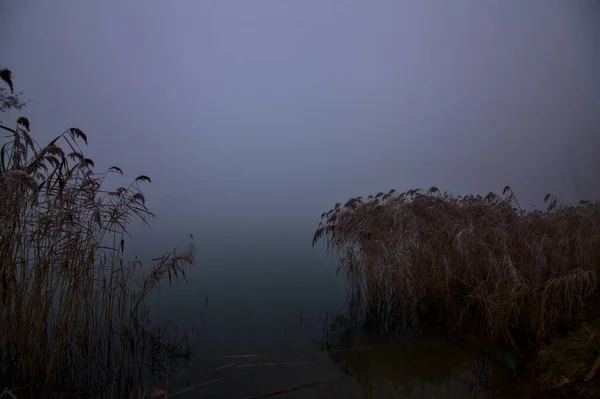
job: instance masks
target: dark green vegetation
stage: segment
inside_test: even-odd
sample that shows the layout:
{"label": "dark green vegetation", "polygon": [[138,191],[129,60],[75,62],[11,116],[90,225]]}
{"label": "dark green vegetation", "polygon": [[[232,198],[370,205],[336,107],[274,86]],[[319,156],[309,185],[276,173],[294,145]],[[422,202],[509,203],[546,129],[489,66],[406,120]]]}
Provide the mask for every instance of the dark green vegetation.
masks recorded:
{"label": "dark green vegetation", "polygon": [[[496,345],[513,350],[527,366],[524,370],[511,366],[522,376],[523,386],[568,387],[584,380],[597,381],[600,350],[597,336],[600,332],[596,311],[598,302],[597,275],[600,268],[600,209],[598,203],[582,202],[575,206],[561,203],[552,195],[546,195],[547,211],[523,211],[511,189],[507,186],[502,195],[456,197],[432,187],[429,191],[413,190],[398,195],[393,191],[363,198],[353,198],[325,213],[314,236],[313,245],[324,237],[328,247],[339,254],[351,292],[352,321],[371,333],[386,337],[433,330],[447,331],[458,337],[471,336],[483,337],[488,346]],[[586,389],[578,386],[579,393]]]}
{"label": "dark green vegetation", "polygon": [[[140,176],[127,186],[109,190],[105,188],[105,180],[110,173],[124,175],[119,167],[111,167],[107,172],[94,172],[94,162],[83,155],[80,145],[87,142],[87,136],[78,128],[70,128],[42,148],[30,136],[30,121],[21,116],[13,127],[1,126],[4,142],[0,149],[0,357],[2,367],[0,378],[0,397],[47,397],[53,393],[80,396],[122,397],[145,389],[139,385],[144,364],[163,369],[169,361],[190,355],[180,343],[169,342],[163,330],[146,329],[144,299],[164,277],[185,277],[185,267],[193,264],[195,248],[191,245],[158,258],[150,268],[143,267],[139,261],[125,263],[123,257],[127,226],[136,218],[145,221],[154,215],[147,209],[139,184],[151,181],[147,176]],[[0,101],[2,110],[21,109],[22,104],[13,93],[12,77],[8,70],[1,70],[0,76],[9,88],[2,88]]]}

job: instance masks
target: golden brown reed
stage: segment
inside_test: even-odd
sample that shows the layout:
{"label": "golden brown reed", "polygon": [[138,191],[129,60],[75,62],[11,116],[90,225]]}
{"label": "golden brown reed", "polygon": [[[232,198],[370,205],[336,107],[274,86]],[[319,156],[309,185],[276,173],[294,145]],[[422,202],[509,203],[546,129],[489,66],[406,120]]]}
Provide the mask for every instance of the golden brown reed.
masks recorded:
{"label": "golden brown reed", "polygon": [[[45,397],[57,391],[86,396],[97,393],[103,396],[120,396],[136,370],[134,366],[146,360],[148,348],[141,344],[148,336],[140,324],[145,313],[144,299],[163,277],[185,277],[185,267],[194,263],[194,249],[191,245],[178,253],[174,251],[155,260],[155,264],[147,271],[138,260],[129,264],[124,263],[123,254],[127,226],[136,218],[143,220],[153,216],[146,206],[138,184],[151,181],[147,176],[139,176],[129,186],[107,191],[104,183],[109,173],[124,174],[119,167],[113,167],[103,173],[94,173],[94,162],[84,156],[79,145],[88,141],[86,136],[79,128],[70,128],[41,149],[31,138],[29,120],[21,116],[14,127],[0,126],[6,135],[0,150],[0,305],[0,359],[2,366],[0,384],[15,396],[30,395]],[[12,77],[3,70],[2,79]],[[156,348],[157,340],[150,342]]]}
{"label": "golden brown reed", "polygon": [[363,308],[394,326],[415,327],[440,322],[448,328],[475,329],[494,340],[501,338],[512,343],[516,331],[524,331],[535,338],[545,337],[559,323],[572,321],[596,289],[597,273],[600,266],[600,213],[597,203],[582,202],[575,206],[561,203],[552,195],[546,195],[547,210],[526,212],[521,209],[510,187],[506,187],[502,195],[456,197],[432,187],[429,191],[413,190],[399,194],[393,191],[363,198],[352,198],[344,205],[339,204],[322,215],[322,221],[314,234],[313,245],[324,237],[328,248],[338,252],[350,283],[362,299]]}

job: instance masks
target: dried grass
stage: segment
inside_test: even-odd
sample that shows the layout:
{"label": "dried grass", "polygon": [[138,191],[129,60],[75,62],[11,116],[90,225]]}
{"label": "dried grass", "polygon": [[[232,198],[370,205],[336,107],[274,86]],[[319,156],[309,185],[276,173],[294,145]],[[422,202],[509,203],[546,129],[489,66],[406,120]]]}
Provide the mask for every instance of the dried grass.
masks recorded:
{"label": "dried grass", "polygon": [[564,337],[558,338],[542,349],[538,360],[540,369],[542,370],[542,381],[545,386],[556,387],[576,381],[588,381],[595,377],[596,372],[600,364],[600,322],[596,321],[595,323],[585,325],[581,328],[571,332]]}
{"label": "dried grass", "polygon": [[[144,299],[164,277],[185,277],[185,268],[194,262],[194,249],[192,245],[178,252],[174,251],[157,259],[152,267],[146,270],[137,259],[128,265],[124,263],[123,254],[128,225],[135,219],[145,221],[154,216],[146,207],[139,183],[151,181],[147,176],[140,176],[127,186],[108,191],[104,187],[108,173],[124,174],[120,168],[114,167],[103,173],[94,173],[94,162],[83,155],[80,144],[87,143],[87,136],[78,128],[70,128],[41,149],[31,138],[29,121],[21,116],[14,127],[0,126],[7,134],[0,149],[0,336],[1,386],[7,388],[2,395],[49,397],[50,393],[60,392],[76,396],[122,396],[133,386],[139,364],[155,362],[161,355],[176,356],[181,354],[177,344],[163,341],[143,327],[145,314]],[[10,73],[3,72],[2,79],[11,79]]]}
{"label": "dried grass", "polygon": [[322,220],[314,235],[313,245],[323,238],[329,248],[339,254],[354,296],[359,302],[364,316],[376,320],[381,329],[393,330],[419,328],[433,323],[451,328],[476,330],[493,340],[502,339],[512,343],[514,331],[524,331],[538,338],[545,337],[559,322],[573,320],[596,289],[598,269],[600,265],[600,211],[597,203],[582,202],[576,206],[561,203],[552,195],[546,195],[547,210],[526,212],[521,209],[511,189],[507,186],[502,195],[456,197],[432,187],[429,191],[413,190],[399,194],[394,192],[350,199],[345,205],[338,204],[331,210],[322,215]]}

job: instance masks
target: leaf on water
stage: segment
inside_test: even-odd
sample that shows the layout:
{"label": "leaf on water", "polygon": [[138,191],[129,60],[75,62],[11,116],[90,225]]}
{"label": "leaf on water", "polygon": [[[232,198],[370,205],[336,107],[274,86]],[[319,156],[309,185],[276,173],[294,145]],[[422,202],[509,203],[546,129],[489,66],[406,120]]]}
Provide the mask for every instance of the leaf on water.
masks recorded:
{"label": "leaf on water", "polygon": [[9,70],[5,68],[5,69],[0,70],[0,79],[2,79],[10,88],[11,89],[11,93],[14,93],[14,88],[12,80],[12,72]]}

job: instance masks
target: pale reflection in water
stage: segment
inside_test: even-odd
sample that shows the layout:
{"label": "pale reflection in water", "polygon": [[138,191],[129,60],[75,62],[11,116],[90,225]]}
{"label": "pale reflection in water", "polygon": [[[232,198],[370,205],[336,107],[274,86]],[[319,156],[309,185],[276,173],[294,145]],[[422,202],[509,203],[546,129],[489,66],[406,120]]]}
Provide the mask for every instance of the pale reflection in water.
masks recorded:
{"label": "pale reflection in water", "polygon": [[314,351],[264,354],[244,354],[219,357],[195,358],[189,366],[178,373],[173,373],[168,384],[174,388],[169,391],[180,397],[227,398],[258,398],[275,396],[279,398],[484,398],[506,398],[515,395],[516,378],[498,356],[483,354],[470,344],[450,342],[437,338],[417,338],[394,344],[373,343],[344,349],[322,349],[332,344],[322,341]]}

